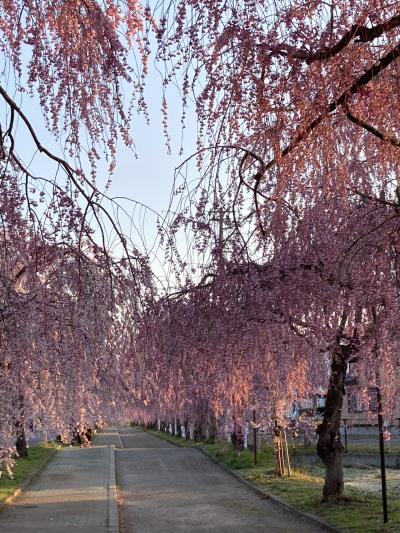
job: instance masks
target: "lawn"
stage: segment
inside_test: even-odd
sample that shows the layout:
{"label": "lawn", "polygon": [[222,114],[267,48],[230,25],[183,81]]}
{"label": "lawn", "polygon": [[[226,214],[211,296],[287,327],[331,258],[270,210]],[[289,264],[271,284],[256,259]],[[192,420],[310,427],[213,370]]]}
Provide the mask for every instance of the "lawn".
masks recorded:
{"label": "lawn", "polygon": [[193,447],[204,444],[203,442],[197,443],[192,440],[188,440],[169,434],[156,430],[140,427],[138,428],[157,437],[167,441],[179,445],[177,446],[189,447]]}
{"label": "lawn", "polygon": [[45,444],[40,444],[30,447],[28,451],[28,457],[17,459],[13,469],[14,480],[9,478],[5,471],[0,479],[0,502],[12,494],[17,489],[39,468],[41,464],[53,454],[54,450],[58,450],[60,446],[54,443],[49,443]]}
{"label": "lawn", "polygon": [[[357,479],[359,487],[355,487],[348,482],[345,483],[345,496],[342,502],[331,504],[321,503],[321,495],[324,481],[323,474],[323,468],[319,467],[293,468],[292,477],[276,478],[273,469],[252,468],[241,471],[243,476],[258,486],[277,495],[288,503],[300,510],[315,514],[323,518],[327,522],[345,531],[368,533],[391,532],[398,532],[400,528],[400,503],[396,492],[389,492],[388,508],[389,512],[389,523],[384,525],[382,519],[382,505],[379,493],[368,490],[362,490],[362,483],[371,471],[360,469],[345,469],[345,478]],[[376,478],[376,469],[372,469]]]}
{"label": "lawn", "polygon": [[195,442],[152,430],[146,430],[157,436],[183,446],[198,447],[204,448],[216,459],[232,470],[238,471],[243,477],[259,487],[277,496],[299,510],[317,515],[330,524],[346,532],[363,533],[400,532],[400,471],[387,469],[388,485],[388,505],[389,523],[384,526],[382,516],[382,504],[380,496],[380,487],[379,468],[345,468],[345,496],[341,502],[333,504],[322,503],[321,498],[324,479],[324,470],[322,466],[297,467],[292,469],[292,477],[277,478],[275,474],[273,449],[271,445],[264,446],[258,455],[257,467],[254,467],[254,458],[252,450],[245,450],[238,456],[230,443],[217,444],[212,442]]}

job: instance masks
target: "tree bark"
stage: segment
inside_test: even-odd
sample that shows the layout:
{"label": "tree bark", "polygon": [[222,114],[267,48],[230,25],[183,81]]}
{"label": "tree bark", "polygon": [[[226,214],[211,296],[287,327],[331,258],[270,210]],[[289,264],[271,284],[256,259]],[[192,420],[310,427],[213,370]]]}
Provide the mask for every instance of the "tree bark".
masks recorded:
{"label": "tree bark", "polygon": [[335,499],[340,499],[343,495],[344,482],[343,477],[343,447],[341,441],[340,426],[344,392],[344,381],[346,370],[346,358],[344,352],[346,347],[338,346],[331,365],[331,373],[329,385],[327,393],[325,409],[322,422],[317,429],[318,436],[317,451],[326,468],[325,477],[325,482],[323,490],[323,501]]}
{"label": "tree bark", "polygon": [[176,421],[176,433],[178,437],[182,437],[181,421],[180,418],[177,418]]}
{"label": "tree bark", "polygon": [[190,440],[190,434],[189,419],[187,415],[185,415],[184,420],[185,436],[186,440]]}
{"label": "tree bark", "polygon": [[24,402],[24,398],[22,394],[18,395],[19,418],[15,421],[16,441],[16,451],[20,457],[28,457],[28,450],[25,432],[25,423]]}
{"label": "tree bark", "polygon": [[207,437],[211,440],[215,440],[216,439],[217,431],[217,421],[215,416],[213,412],[211,412],[209,416],[208,429],[209,437]]}
{"label": "tree bark", "polygon": [[16,444],[16,450],[18,454],[19,457],[27,457],[28,455],[27,440],[26,442],[25,432],[23,428],[24,427],[18,427],[17,431]]}
{"label": "tree bark", "polygon": [[205,432],[205,422],[203,417],[202,417],[198,419],[197,419],[194,426],[194,441],[196,442],[200,441],[205,440],[206,437]]}

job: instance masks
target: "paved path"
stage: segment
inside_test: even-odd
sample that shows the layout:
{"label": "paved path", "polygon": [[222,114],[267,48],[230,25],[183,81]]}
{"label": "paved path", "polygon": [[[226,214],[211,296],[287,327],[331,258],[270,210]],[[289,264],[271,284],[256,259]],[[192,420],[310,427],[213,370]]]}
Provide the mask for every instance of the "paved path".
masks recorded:
{"label": "paved path", "polygon": [[120,491],[120,533],[204,533],[322,533],[319,528],[282,510],[269,501],[262,499],[221,469],[196,449],[181,448],[134,428],[108,428],[96,437],[92,449],[64,448],[21,496],[0,512],[0,532],[7,533],[117,533],[118,529],[109,527],[117,524],[117,509],[108,496],[112,493],[110,486],[110,467],[113,463],[110,444],[116,445],[117,475]]}
{"label": "paved path", "polygon": [[120,488],[120,533],[202,533],[322,533],[321,529],[284,511],[271,502],[262,499],[195,449],[177,447],[158,438],[136,429],[122,428],[114,431],[115,441],[120,440],[124,448],[116,449],[117,482]]}
{"label": "paved path", "polygon": [[107,446],[96,446],[91,448],[65,448],[59,452],[42,473],[14,503],[5,507],[0,513],[0,532],[5,533],[108,533],[108,524],[109,502],[108,497],[110,453],[111,449]]}

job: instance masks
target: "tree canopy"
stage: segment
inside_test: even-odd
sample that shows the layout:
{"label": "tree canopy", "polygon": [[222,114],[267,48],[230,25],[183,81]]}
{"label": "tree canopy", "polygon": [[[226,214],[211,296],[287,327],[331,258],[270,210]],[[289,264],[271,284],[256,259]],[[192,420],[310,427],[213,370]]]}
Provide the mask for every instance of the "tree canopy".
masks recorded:
{"label": "tree canopy", "polygon": [[[326,388],[327,406],[319,431],[319,452],[328,469],[324,497],[339,496],[343,488],[339,426],[347,364],[356,364],[383,393],[385,411],[390,414],[398,392],[398,274],[400,191],[398,182],[400,17],[395,3],[382,0],[287,2],[180,0],[143,6],[135,0],[0,1],[3,71],[0,95],[7,107],[1,117],[2,277],[2,391],[18,383],[4,408],[4,449],[24,420],[59,428],[99,413],[113,413],[113,405],[146,418],[241,417],[250,404],[263,404],[265,420],[281,416],[284,402]],[[198,151],[178,168],[168,228],[160,234],[177,277],[175,294],[158,294],[146,257],[127,238],[107,206],[107,194],[98,187],[96,167],[102,150],[112,173],[118,139],[133,147],[131,123],[133,109],[146,114],[144,87],[153,48],[155,64],[161,73],[162,110],[168,120],[168,88],[175,83],[182,93],[182,121],[193,100],[198,115]],[[44,146],[16,95],[36,92],[49,130],[62,144],[65,154],[55,154]],[[54,176],[37,176],[31,172],[16,132],[17,123],[22,124],[35,149],[56,166]],[[193,235],[193,256],[200,266],[187,263],[175,238],[182,230]],[[124,258],[112,257],[107,247],[107,227],[119,237]],[[42,376],[50,393],[44,399]]]}

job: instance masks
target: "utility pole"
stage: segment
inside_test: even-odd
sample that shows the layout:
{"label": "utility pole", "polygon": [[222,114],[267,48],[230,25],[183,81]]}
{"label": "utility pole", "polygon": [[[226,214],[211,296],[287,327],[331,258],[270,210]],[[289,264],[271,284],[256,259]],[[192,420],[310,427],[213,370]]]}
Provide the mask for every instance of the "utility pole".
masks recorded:
{"label": "utility pole", "polygon": [[256,417],[256,411],[257,410],[253,409],[253,441],[254,461],[254,466],[257,466],[257,436]]}
{"label": "utility pole", "polygon": [[219,211],[219,215],[218,219],[219,223],[218,240],[217,246],[218,254],[218,264],[222,266],[224,259],[223,255],[224,243],[224,212],[222,208],[220,208]]}
{"label": "utility pole", "polygon": [[[381,381],[380,371],[378,367],[376,374],[376,394],[378,417],[379,443],[380,455],[381,482],[382,488],[382,495],[383,515],[384,523],[388,523],[387,494],[386,474],[385,463],[385,457],[384,444],[383,429],[382,400],[380,387]],[[378,343],[377,337],[375,337],[375,341],[374,350],[376,355],[376,359],[379,363],[379,355],[380,347]],[[375,307],[372,307],[372,315],[374,324],[377,325],[377,316]]]}
{"label": "utility pole", "polygon": [[379,438],[380,462],[381,475],[382,493],[383,514],[384,520],[384,524],[388,522],[387,495],[386,475],[385,464],[385,455],[384,446],[383,427],[382,404],[381,392],[378,384],[376,389],[377,399],[378,418]]}

